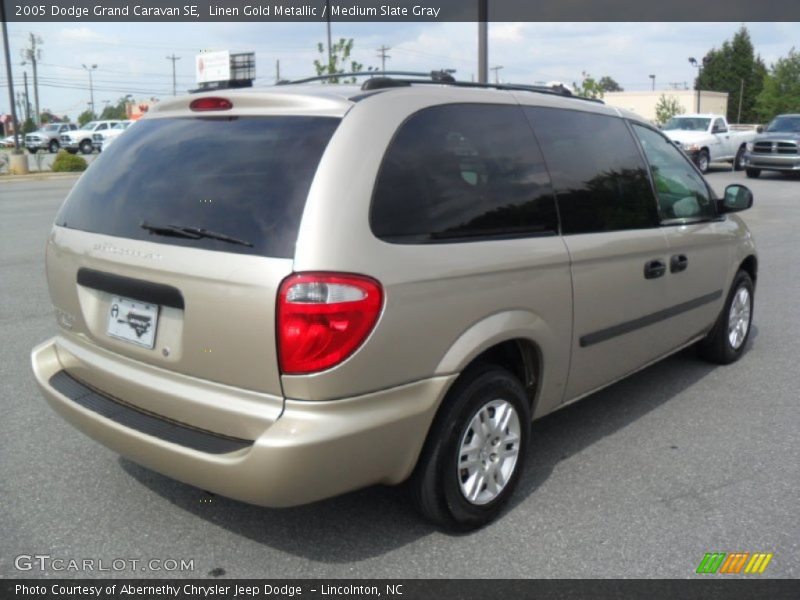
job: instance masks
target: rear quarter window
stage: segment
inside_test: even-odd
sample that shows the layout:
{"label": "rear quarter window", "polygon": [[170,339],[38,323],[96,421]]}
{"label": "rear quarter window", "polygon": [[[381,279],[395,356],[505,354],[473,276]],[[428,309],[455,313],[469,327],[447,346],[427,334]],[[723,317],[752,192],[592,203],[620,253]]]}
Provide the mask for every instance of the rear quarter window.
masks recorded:
{"label": "rear quarter window", "polygon": [[[125,238],[229,252],[288,258],[293,256],[297,233],[308,191],[322,154],[339,122],[338,118],[278,116],[274,117],[177,118],[146,119],[136,124],[98,157],[73,189],[57,216],[56,224],[65,227]],[[206,229],[248,242],[251,246],[204,238],[194,239],[152,234],[142,224],[159,227],[189,227]]]}
{"label": "rear quarter window", "polygon": [[386,153],[376,183],[370,214],[371,228],[377,237],[393,243],[427,243],[557,233],[557,216],[553,194],[541,154],[524,115],[518,106],[475,104],[453,104],[427,108],[413,115],[401,126]]}

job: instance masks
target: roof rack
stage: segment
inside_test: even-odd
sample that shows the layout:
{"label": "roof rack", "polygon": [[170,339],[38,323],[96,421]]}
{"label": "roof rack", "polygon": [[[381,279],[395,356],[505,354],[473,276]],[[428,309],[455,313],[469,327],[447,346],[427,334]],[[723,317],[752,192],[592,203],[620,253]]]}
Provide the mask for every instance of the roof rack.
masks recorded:
{"label": "roof rack", "polygon": [[369,77],[361,86],[362,90],[372,90],[396,87],[404,87],[419,84],[430,84],[449,85],[457,87],[491,89],[514,91],[524,91],[570,97],[580,100],[604,104],[600,99],[575,96],[565,85],[549,86],[507,83],[482,83],[458,81],[452,76],[452,69],[426,72],[388,71],[367,71],[324,75],[289,81],[280,81],[277,85],[299,84],[345,78]]}

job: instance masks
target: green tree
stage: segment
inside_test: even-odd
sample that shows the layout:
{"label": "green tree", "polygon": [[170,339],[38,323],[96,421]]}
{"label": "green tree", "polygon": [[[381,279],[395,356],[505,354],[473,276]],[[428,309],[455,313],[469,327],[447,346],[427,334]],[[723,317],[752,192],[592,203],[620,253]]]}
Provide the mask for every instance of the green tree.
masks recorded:
{"label": "green tree", "polygon": [[110,104],[104,107],[99,118],[103,120],[122,120],[127,119],[127,110],[126,112],[127,101],[126,97],[121,97],[116,104]]}
{"label": "green tree", "polygon": [[787,56],[779,59],[771,68],[769,73],[765,79],[763,89],[756,100],[756,112],[763,121],[768,121],[779,114],[800,112],[800,54],[793,47]]}
{"label": "green tree", "polygon": [[21,130],[21,134],[27,134],[35,131],[38,129],[33,119],[29,117],[23,122]]}
{"label": "green tree", "polygon": [[[351,59],[351,56],[355,40],[342,38],[331,45],[331,54],[328,58],[326,49],[322,43],[317,44],[317,48],[320,58],[314,60],[314,66],[318,76],[327,75],[339,75],[349,72],[359,72],[363,70],[363,64]],[[356,81],[355,78],[348,78],[332,77],[325,82],[330,83],[352,83]],[[368,71],[377,70],[369,66]]]}
{"label": "green tree", "polygon": [[97,119],[96,114],[92,110],[88,109],[81,113],[78,117],[77,121],[80,127],[91,121]]}
{"label": "green tree", "polygon": [[601,89],[605,92],[620,92],[625,90],[610,76],[602,76],[598,82]]}
{"label": "green tree", "polygon": [[590,74],[584,71],[582,74],[583,79],[580,85],[574,82],[573,83],[573,92],[579,96],[589,98],[602,98],[605,92],[605,91],[600,82],[592,77]]}
{"label": "green tree", "polygon": [[[755,122],[757,118],[755,102],[763,87],[763,81],[767,71],[762,59],[756,54],[748,31],[743,25],[730,40],[726,40],[719,49],[715,48],[709,51],[703,61],[703,67],[695,81],[694,89],[699,90],[725,92],[729,93],[727,118],[731,123],[744,122]],[[739,120],[740,102],[741,93],[741,118]]]}
{"label": "green tree", "polygon": [[655,109],[656,113],[656,122],[660,125],[664,124],[675,115],[684,113],[685,111],[677,98],[673,96],[668,97],[663,94],[659,98]]}

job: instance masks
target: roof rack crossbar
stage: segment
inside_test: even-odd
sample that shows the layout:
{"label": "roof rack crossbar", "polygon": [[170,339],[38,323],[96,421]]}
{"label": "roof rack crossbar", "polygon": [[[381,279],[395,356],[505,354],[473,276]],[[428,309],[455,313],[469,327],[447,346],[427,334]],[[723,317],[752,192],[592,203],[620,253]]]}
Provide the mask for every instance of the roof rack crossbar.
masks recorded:
{"label": "roof rack crossbar", "polygon": [[[469,88],[494,89],[509,91],[526,91],[572,98],[595,103],[604,104],[601,99],[577,96],[564,86],[548,86],[508,83],[484,83],[460,81],[455,80],[449,70],[443,70],[426,72],[382,71],[370,71],[323,75],[290,81],[281,81],[277,85],[299,84],[320,81],[343,78],[367,77],[385,79],[387,85],[368,86],[361,89],[379,89],[383,87],[395,87],[399,85],[424,84],[435,84]],[[397,79],[388,76],[401,77],[404,79]]]}
{"label": "roof rack crossbar", "polygon": [[283,80],[277,84],[279,85],[298,84],[335,79],[357,77],[376,77],[392,76],[415,77],[424,78],[430,80],[438,80],[446,75],[449,76],[446,72],[442,71],[419,72],[403,71],[384,71],[374,70],[372,71],[364,71],[345,73],[321,75],[291,81]]}

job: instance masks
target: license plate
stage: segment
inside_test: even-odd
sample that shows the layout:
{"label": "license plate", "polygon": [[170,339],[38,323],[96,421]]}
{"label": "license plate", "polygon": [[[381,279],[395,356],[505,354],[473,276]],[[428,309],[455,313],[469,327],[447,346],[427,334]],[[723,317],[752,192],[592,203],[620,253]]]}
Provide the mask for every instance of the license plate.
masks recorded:
{"label": "license plate", "polygon": [[113,296],[110,303],[107,335],[141,346],[152,349],[154,345],[158,318],[159,306],[123,297]]}

